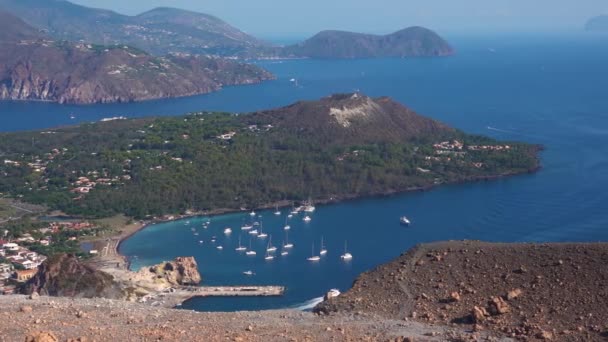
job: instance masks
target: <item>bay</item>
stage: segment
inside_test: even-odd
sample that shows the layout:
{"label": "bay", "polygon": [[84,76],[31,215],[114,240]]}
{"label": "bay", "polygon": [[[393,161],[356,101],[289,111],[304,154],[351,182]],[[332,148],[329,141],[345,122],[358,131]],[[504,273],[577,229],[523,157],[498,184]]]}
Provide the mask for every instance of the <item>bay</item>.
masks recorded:
{"label": "bay", "polygon": [[[203,217],[154,225],[136,234],[121,245],[121,252],[131,258],[135,268],[186,255],[195,255],[206,285],[255,284],[285,285],[288,289],[285,296],[274,298],[194,299],[184,304],[185,309],[221,311],[300,307],[310,304],[331,288],[348,289],[358,274],[390,260],[417,243],[451,239],[471,239],[512,242],[577,241],[608,241],[608,124],[608,65],[608,37],[599,35],[569,34],[537,36],[453,37],[458,54],[451,58],[423,59],[328,60],[257,61],[277,75],[278,80],[254,86],[232,87],[205,96],[130,104],[81,106],[62,106],[48,103],[8,102],[0,104],[1,131],[50,127],[120,115],[129,116],[170,115],[199,110],[218,110],[244,112],[285,105],[301,99],[314,99],[337,92],[361,91],[372,96],[388,95],[421,113],[467,131],[506,140],[520,140],[544,145],[546,149],[542,154],[543,169],[538,173],[493,181],[445,186],[430,191],[383,198],[366,199],[319,207],[308,224],[297,217],[292,220],[289,240],[296,245],[290,255],[267,262],[263,258],[267,242],[254,238],[251,245],[259,252],[255,258],[248,258],[235,252],[245,213],[213,217],[209,229],[202,228]],[[284,216],[276,217],[270,212],[261,212],[264,227],[278,246],[284,239]],[[307,262],[313,242],[318,250],[322,235],[329,252],[318,264]],[[354,258],[349,264],[339,260],[346,239]],[[406,214],[414,223],[408,228],[400,226],[397,219]],[[249,245],[249,234],[242,233],[242,244]],[[248,278],[241,273],[252,269],[257,275]],[[234,230],[230,236],[224,236],[223,229],[229,226]]]}

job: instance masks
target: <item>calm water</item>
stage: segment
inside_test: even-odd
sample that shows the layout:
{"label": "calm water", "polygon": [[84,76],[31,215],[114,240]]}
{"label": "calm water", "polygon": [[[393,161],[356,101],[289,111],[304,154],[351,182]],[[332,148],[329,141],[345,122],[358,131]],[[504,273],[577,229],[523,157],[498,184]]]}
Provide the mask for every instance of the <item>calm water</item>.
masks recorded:
{"label": "calm water", "polygon": [[[263,258],[267,242],[254,238],[251,244],[259,254],[252,259],[234,252],[240,235],[245,246],[250,244],[249,234],[241,234],[240,226],[247,213],[214,217],[208,230],[202,227],[203,218],[159,224],[138,233],[121,245],[121,252],[132,257],[135,268],[182,255],[195,255],[206,284],[267,284],[287,286],[288,292],[282,298],[197,299],[186,303],[183,307],[199,310],[228,310],[294,307],[305,305],[331,288],[348,289],[356,275],[395,257],[416,243],[450,239],[478,239],[492,241],[608,241],[608,64],[608,41],[607,37],[569,35],[560,37],[505,37],[453,40],[460,54],[452,58],[333,61],[292,61],[259,63],[279,76],[279,80],[261,85],[229,88],[219,93],[182,99],[122,105],[71,107],[40,103],[1,103],[2,130],[28,129],[70,123],[69,113],[75,113],[77,120],[88,121],[115,115],[177,114],[192,110],[212,109],[244,112],[287,104],[299,99],[313,99],[335,92],[360,90],[370,95],[389,95],[422,113],[468,131],[500,138],[544,144],[547,149],[542,155],[544,169],[539,173],[490,182],[448,186],[424,193],[413,193],[387,198],[361,200],[318,208],[307,225],[297,216],[292,221],[288,239],[296,245],[290,255],[266,263]],[[261,212],[264,227],[277,246],[283,242],[285,216],[276,217],[270,212]],[[329,252],[317,265],[307,262],[314,241],[317,250],[322,235]],[[349,264],[339,261],[345,239],[354,258]],[[401,214],[407,214],[415,224],[404,229],[396,222]],[[233,235],[224,236],[223,228],[233,227]],[[246,269],[257,273],[252,278],[242,275]],[[288,80],[292,78],[298,79],[298,88]],[[215,248],[217,244],[225,247],[221,252]],[[216,244],[209,241],[217,236]]]}

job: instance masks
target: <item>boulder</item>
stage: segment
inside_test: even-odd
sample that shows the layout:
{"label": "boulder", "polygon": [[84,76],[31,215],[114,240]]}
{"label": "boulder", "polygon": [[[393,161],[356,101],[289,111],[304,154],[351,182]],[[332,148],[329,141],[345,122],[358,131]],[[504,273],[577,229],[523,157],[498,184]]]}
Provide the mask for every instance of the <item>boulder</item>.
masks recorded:
{"label": "boulder", "polygon": [[507,313],[510,311],[510,307],[506,301],[503,298],[499,297],[492,297],[490,301],[488,303],[488,312],[492,315],[499,315]]}

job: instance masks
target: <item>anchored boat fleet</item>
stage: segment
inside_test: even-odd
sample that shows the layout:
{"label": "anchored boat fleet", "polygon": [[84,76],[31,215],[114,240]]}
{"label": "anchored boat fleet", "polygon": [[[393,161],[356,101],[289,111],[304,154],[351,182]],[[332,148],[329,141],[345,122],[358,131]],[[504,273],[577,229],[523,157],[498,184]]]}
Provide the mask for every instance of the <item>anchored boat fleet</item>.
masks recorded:
{"label": "anchored boat fleet", "polygon": [[[291,228],[289,220],[301,213],[306,213],[302,219],[305,223],[309,223],[313,220],[311,216],[316,209],[310,200],[309,201],[298,207],[293,206],[286,216],[283,228],[284,232],[283,242],[278,247],[273,245],[272,240],[272,235],[265,233],[262,220],[262,215],[258,215],[253,209],[249,214],[250,218],[249,223],[244,219],[241,227],[241,231],[246,232],[250,235],[249,244],[249,248],[242,245],[242,235],[238,236],[238,245],[234,250],[252,258],[258,254],[253,248],[253,239],[268,239],[264,256],[264,261],[270,261],[274,260],[277,253],[284,257],[288,256],[295,245],[289,241],[289,232]],[[320,245],[317,255],[313,241],[311,248],[311,255],[305,259],[312,263],[320,262],[324,256],[328,255],[328,250],[325,245],[323,236],[320,237]],[[353,255],[348,250],[347,243],[345,240],[344,245],[344,252],[340,255],[340,259],[344,262],[348,262],[353,259]],[[406,226],[410,226],[411,222],[409,218],[402,215],[399,219],[400,224]],[[223,231],[224,235],[229,236],[234,232],[231,227],[225,227]],[[212,220],[207,220],[202,225],[203,229],[208,229]],[[256,274],[251,270],[247,270],[242,273],[247,276],[252,276]],[[275,207],[274,216],[281,216],[282,214],[278,207]],[[216,249],[221,251],[225,248],[221,245],[216,245]],[[195,235],[199,235],[195,228],[190,228]],[[215,244],[216,240],[215,235],[210,241]],[[185,225],[190,227],[190,221],[186,221]],[[202,245],[203,241],[198,241]]]}

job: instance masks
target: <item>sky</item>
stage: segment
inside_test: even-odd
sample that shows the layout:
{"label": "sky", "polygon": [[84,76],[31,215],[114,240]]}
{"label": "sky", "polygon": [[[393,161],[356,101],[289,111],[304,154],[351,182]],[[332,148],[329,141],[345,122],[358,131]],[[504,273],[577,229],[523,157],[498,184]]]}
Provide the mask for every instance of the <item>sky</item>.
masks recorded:
{"label": "sky", "polygon": [[602,14],[608,14],[608,0],[126,0],[71,0],[82,5],[115,10],[120,13],[134,15],[159,6],[181,8],[215,15],[246,32],[263,37],[273,37],[306,36],[325,29],[336,29],[375,33],[388,33],[408,26],[417,25],[425,26],[445,33],[473,31],[477,32],[490,31],[544,31],[581,29],[588,18]]}

